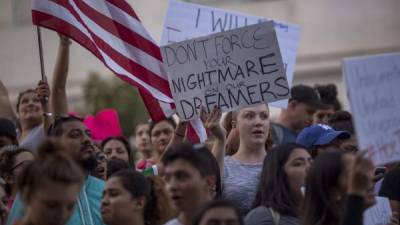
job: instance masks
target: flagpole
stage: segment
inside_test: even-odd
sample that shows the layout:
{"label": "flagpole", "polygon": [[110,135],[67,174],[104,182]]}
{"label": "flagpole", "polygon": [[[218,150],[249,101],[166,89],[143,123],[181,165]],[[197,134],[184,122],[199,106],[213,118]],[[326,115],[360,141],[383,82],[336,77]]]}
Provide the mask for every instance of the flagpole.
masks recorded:
{"label": "flagpole", "polygon": [[36,26],[37,30],[38,41],[39,55],[40,59],[41,75],[42,80],[46,80],[44,64],[43,54],[42,45],[41,35],[41,31],[39,26]]}
{"label": "flagpole", "polygon": [[[41,79],[44,81],[47,81],[45,73],[44,62],[42,46],[41,31],[39,26],[36,26],[38,39],[39,56],[40,60],[41,75]],[[44,97],[42,100],[43,103],[47,103],[48,99],[48,97]]]}

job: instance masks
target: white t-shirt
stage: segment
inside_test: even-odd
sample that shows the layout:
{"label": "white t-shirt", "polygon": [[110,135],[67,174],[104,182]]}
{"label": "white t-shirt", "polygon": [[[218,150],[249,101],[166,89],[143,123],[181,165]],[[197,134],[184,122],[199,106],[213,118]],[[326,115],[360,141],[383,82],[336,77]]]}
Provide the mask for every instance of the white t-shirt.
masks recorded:
{"label": "white t-shirt", "polygon": [[44,140],[46,136],[44,132],[44,129],[43,124],[41,124],[32,129],[29,133],[19,144],[20,147],[23,148],[27,149],[33,152],[37,152],[37,150],[39,146]]}

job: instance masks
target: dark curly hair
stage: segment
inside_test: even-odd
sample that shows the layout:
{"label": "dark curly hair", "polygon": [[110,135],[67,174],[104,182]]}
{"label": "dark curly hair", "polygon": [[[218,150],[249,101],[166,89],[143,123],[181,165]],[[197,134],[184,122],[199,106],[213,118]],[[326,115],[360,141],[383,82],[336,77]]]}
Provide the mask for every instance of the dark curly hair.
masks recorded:
{"label": "dark curly hair", "polygon": [[333,107],[334,110],[337,111],[342,109],[341,103],[339,101],[337,97],[338,94],[337,87],[335,84],[330,84],[322,85],[316,84],[314,88],[317,90],[321,98],[322,103],[328,106],[329,107]]}
{"label": "dark curly hair", "polygon": [[355,134],[355,130],[351,113],[350,113],[346,111],[336,111],[329,120],[329,124],[332,128],[336,130],[347,131],[354,135]]}

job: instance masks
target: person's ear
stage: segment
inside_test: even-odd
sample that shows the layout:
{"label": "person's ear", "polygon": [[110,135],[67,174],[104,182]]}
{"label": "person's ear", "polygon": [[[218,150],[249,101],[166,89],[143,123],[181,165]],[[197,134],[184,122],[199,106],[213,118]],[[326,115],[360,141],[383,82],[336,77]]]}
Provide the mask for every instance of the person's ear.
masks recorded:
{"label": "person's ear", "polygon": [[214,175],[210,175],[206,177],[206,180],[207,184],[211,186],[216,184],[216,176]]}
{"label": "person's ear", "polygon": [[144,210],[146,201],[144,196],[140,196],[142,197],[138,197],[134,199],[134,205],[135,203],[134,207],[135,211],[142,211]]}
{"label": "person's ear", "polygon": [[288,102],[288,106],[287,109],[294,110],[295,110],[299,103],[297,100],[292,100]]}
{"label": "person's ear", "polygon": [[231,123],[232,129],[235,128],[236,128],[236,120],[232,120]]}
{"label": "person's ear", "polygon": [[208,175],[210,176],[206,176],[206,180],[207,186],[211,193],[212,192],[216,192],[216,182],[217,180],[215,175]]}

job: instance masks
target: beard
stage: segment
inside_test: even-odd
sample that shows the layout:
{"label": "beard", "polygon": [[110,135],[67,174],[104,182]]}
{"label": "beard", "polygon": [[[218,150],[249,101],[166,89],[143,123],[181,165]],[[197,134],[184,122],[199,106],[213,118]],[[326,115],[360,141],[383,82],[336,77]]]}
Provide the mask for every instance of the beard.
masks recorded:
{"label": "beard", "polygon": [[91,155],[85,158],[80,158],[78,161],[80,165],[81,165],[85,172],[89,172],[91,174],[96,167],[97,165],[97,160],[95,156],[93,155]]}

